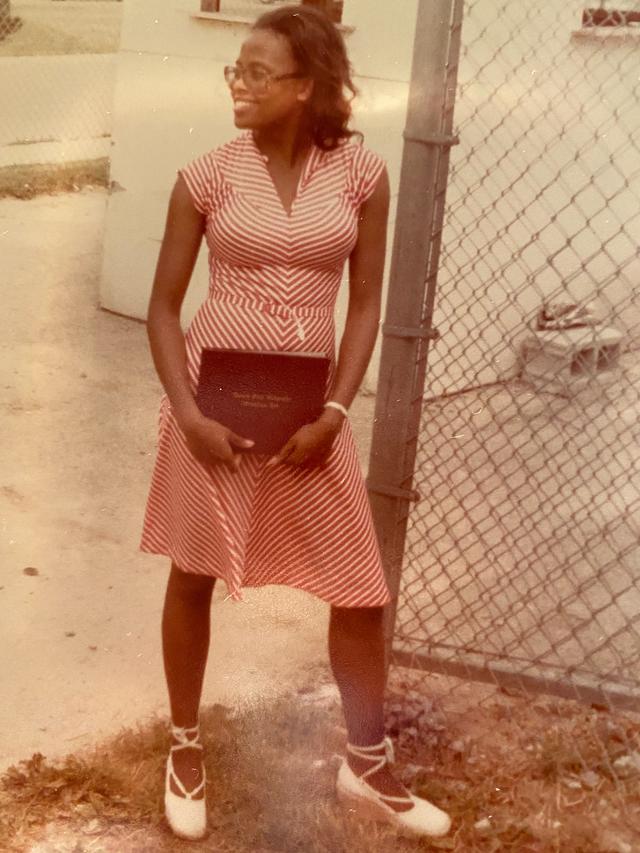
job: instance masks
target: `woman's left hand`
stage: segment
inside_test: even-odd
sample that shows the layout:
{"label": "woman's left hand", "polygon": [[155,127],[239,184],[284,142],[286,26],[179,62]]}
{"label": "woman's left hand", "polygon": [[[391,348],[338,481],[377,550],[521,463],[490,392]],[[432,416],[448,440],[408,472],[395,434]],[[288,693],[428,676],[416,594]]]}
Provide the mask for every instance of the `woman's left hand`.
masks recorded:
{"label": "woman's left hand", "polygon": [[334,410],[325,409],[322,415],[315,421],[300,428],[287,442],[276,456],[272,457],[267,464],[270,466],[282,463],[293,466],[308,467],[318,467],[325,463],[331,451],[335,439],[340,430],[344,417],[341,413]]}

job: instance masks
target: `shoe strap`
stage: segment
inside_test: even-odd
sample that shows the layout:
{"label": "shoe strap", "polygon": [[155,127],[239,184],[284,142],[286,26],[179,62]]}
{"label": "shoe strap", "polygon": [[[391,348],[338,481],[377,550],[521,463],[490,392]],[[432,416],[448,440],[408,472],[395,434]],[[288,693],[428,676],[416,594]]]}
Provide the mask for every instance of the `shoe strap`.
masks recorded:
{"label": "shoe strap", "polygon": [[202,778],[198,785],[191,791],[187,791],[184,785],[176,773],[173,764],[173,753],[170,751],[167,765],[169,774],[182,794],[185,798],[191,800],[205,787],[206,781],[206,773],[204,769],[203,770]]}
{"label": "shoe strap", "polygon": [[202,750],[203,747],[199,740],[199,724],[193,727],[180,727],[172,724],[171,729],[171,734],[179,743],[171,745],[170,750],[172,752],[179,749],[186,748],[194,748]]}
{"label": "shoe strap", "polygon": [[[375,765],[367,769],[359,778],[364,779],[378,771],[388,763],[393,763],[395,760],[393,744],[389,736],[385,736],[383,740],[378,744],[367,746],[359,746],[347,743],[347,750],[358,757],[376,761]],[[370,755],[369,752],[379,751],[384,746],[384,754],[380,755]]]}
{"label": "shoe strap", "polygon": [[[358,757],[365,758],[376,761],[375,765],[368,769],[357,778],[363,780],[368,776],[385,766],[386,763],[393,763],[395,760],[393,744],[390,737],[386,736],[381,742],[375,745],[365,747],[347,744],[347,750]],[[411,796],[395,796],[383,794],[368,783],[364,783],[381,799],[401,803],[413,803]],[[384,746],[385,751],[383,755],[368,755],[369,751],[379,750]]]}
{"label": "shoe strap", "polygon": [[171,776],[176,785],[186,799],[192,799],[204,788],[206,781],[206,773],[204,769],[201,781],[191,792],[187,791],[184,785],[176,773],[173,764],[173,752],[180,749],[187,748],[195,748],[201,750],[204,748],[199,741],[199,724],[193,727],[180,727],[172,724],[171,731],[173,737],[179,741],[179,743],[171,745],[169,754],[168,765],[168,769]]}

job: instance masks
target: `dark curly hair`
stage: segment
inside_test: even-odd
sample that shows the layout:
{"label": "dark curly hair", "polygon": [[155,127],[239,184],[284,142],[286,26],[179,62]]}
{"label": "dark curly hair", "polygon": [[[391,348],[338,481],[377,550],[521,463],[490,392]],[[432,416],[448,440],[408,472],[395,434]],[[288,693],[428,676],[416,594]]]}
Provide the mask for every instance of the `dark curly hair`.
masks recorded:
{"label": "dark curly hair", "polygon": [[[339,31],[324,13],[310,6],[287,5],[261,15],[253,25],[253,30],[268,30],[285,37],[288,41],[299,70],[314,80],[314,87],[309,106],[312,137],[316,145],[323,150],[334,150],[341,140],[356,135],[362,138],[362,134],[347,127],[351,114],[351,100],[358,94],[351,78],[351,69],[343,39]],[[345,89],[352,94],[347,95]]]}

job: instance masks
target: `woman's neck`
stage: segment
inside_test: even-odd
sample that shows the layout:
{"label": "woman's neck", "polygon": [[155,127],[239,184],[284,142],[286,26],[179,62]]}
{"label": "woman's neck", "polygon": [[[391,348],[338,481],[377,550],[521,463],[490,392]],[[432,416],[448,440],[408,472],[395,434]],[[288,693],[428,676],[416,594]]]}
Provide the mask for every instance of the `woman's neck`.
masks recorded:
{"label": "woman's neck", "polygon": [[256,129],[252,131],[255,142],[261,152],[270,160],[278,160],[293,167],[299,159],[304,159],[313,143],[313,137],[307,125],[301,121],[289,124],[281,123],[268,127]]}

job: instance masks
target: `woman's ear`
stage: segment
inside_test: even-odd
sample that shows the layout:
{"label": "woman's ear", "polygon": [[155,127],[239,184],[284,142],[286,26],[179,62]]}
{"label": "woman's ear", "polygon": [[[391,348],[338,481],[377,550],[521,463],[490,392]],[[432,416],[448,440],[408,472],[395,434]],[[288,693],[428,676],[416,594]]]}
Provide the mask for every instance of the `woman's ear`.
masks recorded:
{"label": "woman's ear", "polygon": [[313,91],[314,85],[314,81],[311,79],[307,79],[303,84],[297,94],[297,99],[302,102],[308,102],[311,98]]}

